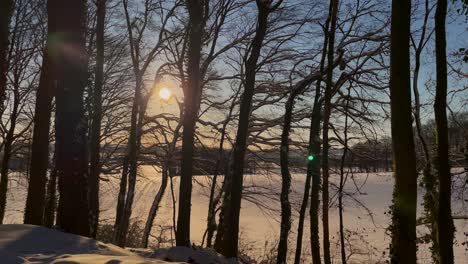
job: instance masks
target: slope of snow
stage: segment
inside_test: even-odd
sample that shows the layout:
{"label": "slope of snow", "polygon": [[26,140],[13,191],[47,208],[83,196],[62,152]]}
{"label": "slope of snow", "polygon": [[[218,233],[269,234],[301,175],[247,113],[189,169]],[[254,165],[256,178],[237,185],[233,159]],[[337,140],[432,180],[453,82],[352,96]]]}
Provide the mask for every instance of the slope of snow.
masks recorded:
{"label": "slope of snow", "polygon": [[21,225],[13,224],[11,225],[0,225],[0,262],[5,264],[34,263],[57,263],[106,264],[128,263],[127,264],[166,264],[169,262],[153,259],[149,259],[141,257],[133,253],[113,245],[105,244],[92,239],[76,235],[65,233],[52,229],[30,225]]}

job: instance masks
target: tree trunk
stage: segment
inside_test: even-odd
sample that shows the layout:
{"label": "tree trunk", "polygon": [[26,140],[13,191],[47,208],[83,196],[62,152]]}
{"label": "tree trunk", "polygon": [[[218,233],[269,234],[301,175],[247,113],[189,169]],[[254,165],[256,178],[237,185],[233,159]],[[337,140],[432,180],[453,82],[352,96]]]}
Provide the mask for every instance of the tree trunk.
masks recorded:
{"label": "tree trunk", "polygon": [[[120,224],[117,228],[117,245],[123,248],[126,244],[126,241],[132,210],[133,203],[134,199],[136,182],[138,167],[138,159],[140,151],[141,143],[143,120],[145,112],[146,107],[140,99],[136,102],[140,109],[138,114],[138,118],[136,126],[136,130],[134,136],[130,142],[129,138],[129,143],[128,170],[128,187],[125,199],[122,216]],[[137,94],[136,96],[141,99]]]}
{"label": "tree trunk", "polygon": [[320,110],[321,108],[319,104],[320,92],[319,83],[317,86],[312,115],[310,128],[309,147],[309,151],[308,155],[312,155],[314,160],[309,160],[307,166],[307,172],[303,200],[301,206],[299,217],[295,257],[294,263],[299,264],[301,260],[304,222],[309,196],[309,191],[312,180],[313,182],[311,197],[310,218],[311,223],[310,224],[311,246],[312,259],[314,264],[320,263],[320,244],[318,234],[319,236],[318,227],[318,215],[320,175],[320,159],[319,155],[320,149],[320,142],[319,138],[320,126]]}
{"label": "tree trunk", "polygon": [[231,120],[234,109],[239,94],[241,90],[240,86],[237,91],[232,100],[233,100],[229,110],[228,114],[224,123],[221,130],[221,134],[218,154],[218,158],[215,167],[215,171],[212,182],[210,192],[208,211],[206,236],[207,246],[210,249],[213,245],[213,237],[217,227],[216,222],[216,208],[222,196],[226,180],[226,178],[224,179],[221,190],[215,198],[216,185],[220,167],[224,157],[224,144],[226,137],[226,130],[228,124]]}
{"label": "tree trunk", "polygon": [[431,249],[433,260],[436,264],[438,262],[439,248],[437,234],[437,227],[436,222],[438,197],[437,192],[437,181],[433,172],[431,162],[431,158],[427,142],[423,135],[420,110],[421,108],[418,81],[419,81],[420,63],[421,54],[424,48],[426,41],[427,26],[431,10],[429,6],[429,0],[425,0],[425,14],[423,22],[421,36],[418,44],[415,48],[415,52],[413,76],[413,81],[412,83],[415,103],[414,106],[414,116],[417,135],[420,142],[421,143],[424,156],[424,165],[422,182],[425,188],[424,201],[425,217],[429,224],[427,225],[430,231],[432,243]]}
{"label": "tree trunk", "polygon": [[19,82],[13,86],[15,86],[13,93],[14,93],[14,98],[13,102],[12,111],[10,115],[10,126],[6,133],[4,144],[3,155],[0,172],[0,224],[3,224],[7,199],[8,184],[9,178],[8,179],[9,167],[9,162],[12,155],[12,149],[13,143],[15,139],[15,131],[18,115],[20,101],[19,90]]}
{"label": "tree trunk", "polygon": [[106,11],[106,0],[97,0],[97,13],[96,36],[96,46],[97,50],[96,59],[95,80],[95,84],[93,92],[93,106],[90,142],[90,167],[89,188],[89,192],[91,232],[92,238],[96,237],[99,220],[99,186],[100,164],[100,151],[101,129],[102,103],[103,76],[104,64],[104,27]]}
{"label": "tree trunk", "polygon": [[[316,82],[316,87],[314,103],[311,118],[309,141],[309,151],[308,155],[312,155],[314,158],[308,161],[307,165],[306,188],[307,188],[307,180],[312,181],[311,199],[311,203],[309,211],[310,217],[310,239],[312,260],[314,264],[320,264],[321,260],[319,234],[319,216],[318,212],[319,208],[320,172],[320,164],[321,160],[320,155],[320,150],[321,142],[319,136],[320,132],[321,110],[321,78]],[[307,206],[308,189],[304,190],[304,196],[299,218],[295,257],[295,264],[299,264],[300,262],[302,249],[302,238],[305,213]],[[325,72],[325,61],[327,52],[330,21],[332,12],[332,5],[329,5],[329,11],[327,19],[323,28],[324,34],[324,42],[320,64],[320,73],[322,77]]]}
{"label": "tree trunk", "polygon": [[[84,1],[75,0],[66,2],[57,0],[53,0],[53,6],[58,17],[57,30],[64,36],[57,42],[58,48],[56,107],[56,134],[57,156],[56,163],[58,172],[60,197],[57,216],[60,227],[66,232],[87,236],[91,235],[89,229],[87,177],[86,124],[83,103],[83,94],[87,81],[87,70],[88,62],[85,44],[85,15],[86,5]],[[69,47],[74,47],[74,53],[68,53]]]}
{"label": "tree trunk", "polygon": [[154,199],[151,207],[149,213],[145,226],[142,237],[141,247],[145,248],[148,247],[148,240],[150,235],[154,220],[155,219],[163,197],[167,186],[168,180],[168,165],[166,161],[165,163],[162,167],[162,178],[160,187]]}
{"label": "tree trunk", "polygon": [[243,182],[243,174],[245,154],[247,146],[248,130],[251,109],[254,92],[257,63],[260,56],[263,41],[267,32],[268,24],[268,16],[272,10],[266,3],[257,0],[258,14],[256,32],[252,44],[250,54],[245,66],[246,74],[244,84],[244,90],[240,104],[239,121],[233,153],[233,158],[230,165],[228,180],[220,214],[220,221],[216,238],[215,249],[228,258],[237,258],[238,250],[239,222]]}
{"label": "tree trunk", "polygon": [[[49,228],[53,226],[55,221],[55,217],[57,202],[56,192],[57,188],[57,171],[55,167],[51,170],[47,186],[47,194],[44,211],[44,226],[49,227]],[[53,159],[55,165],[55,153]]]}
{"label": "tree trunk", "polygon": [[283,264],[287,262],[288,237],[291,227],[291,204],[289,200],[289,194],[291,186],[291,177],[289,169],[289,160],[288,156],[289,152],[289,136],[291,128],[291,122],[294,106],[295,94],[292,92],[287,101],[285,107],[285,112],[283,124],[283,128],[281,138],[280,160],[282,183],[280,198],[281,206],[281,217],[280,234],[277,257],[277,264]]}
{"label": "tree trunk", "polygon": [[[329,140],[328,134],[329,126],[329,121],[331,113],[333,67],[328,67],[326,85],[324,99],[323,133],[322,134],[323,139],[322,158],[322,167],[323,179],[322,194],[323,204],[322,208],[323,240],[323,246],[324,264],[331,264],[329,233],[328,209],[329,211],[329,193],[328,188],[329,182],[329,166],[328,162]],[[328,65],[332,65],[334,56],[335,33],[337,20],[338,6],[338,0],[331,0],[330,4],[332,5],[331,10],[332,10],[331,14],[330,27],[327,55]]]}
{"label": "tree trunk", "polygon": [[451,177],[449,159],[449,146],[446,107],[447,109],[447,75],[446,32],[445,28],[447,9],[447,0],[438,0],[435,17],[436,76],[437,74],[435,103],[434,106],[436,129],[437,155],[437,168],[439,184],[439,198],[437,224],[438,226],[438,239],[440,250],[440,264],[450,264],[454,263],[453,247],[454,233],[454,227],[451,209],[451,186],[452,182]]}
{"label": "tree trunk", "polygon": [[417,176],[412,125],[411,118],[411,96],[409,50],[411,1],[403,0],[393,0],[392,5],[391,34],[391,47],[390,64],[391,62],[390,83],[391,113],[391,132],[392,136],[395,183],[393,196],[392,217],[392,239],[390,249],[391,259],[392,263],[416,263],[416,234]]}
{"label": "tree trunk", "polygon": [[[289,139],[295,99],[304,92],[307,87],[313,82],[322,78],[322,70],[317,73],[312,73],[294,85],[285,105],[285,110],[281,140],[280,164],[281,168],[282,186],[280,198],[281,206],[281,214],[280,237],[278,246],[277,263],[287,263],[288,236],[291,228],[291,205],[289,199],[289,194],[291,186],[291,177],[289,169]],[[311,178],[309,175],[306,179],[303,202],[298,230],[301,238],[298,244],[302,248],[302,240],[303,226]],[[298,261],[300,261],[301,249],[299,249],[299,254],[296,250]],[[334,64],[329,66],[334,67]],[[318,102],[318,97],[315,98]]]}
{"label": "tree trunk", "polygon": [[[217,180],[221,163],[223,161],[224,151],[224,144],[227,126],[231,118],[237,96],[236,94],[231,105],[227,120],[223,124],[221,131],[221,135],[219,147],[218,156],[215,167],[215,171],[211,185],[208,209],[206,239],[208,248],[212,247],[213,236],[216,229],[216,207],[220,200],[215,198],[215,195]],[[241,91],[239,89],[237,93]]]}
{"label": "tree trunk", "polygon": [[3,113],[4,108],[4,104],[6,89],[8,69],[8,60],[9,36],[9,28],[11,17],[13,12],[14,2],[13,0],[3,0],[0,4],[0,113]]}
{"label": "tree trunk", "polygon": [[141,130],[140,126],[142,122],[142,118],[141,115],[145,113],[142,109],[142,99],[141,90],[142,82],[139,71],[135,72],[136,77],[134,98],[133,101],[130,124],[130,129],[127,146],[127,151],[123,161],[122,174],[119,188],[118,201],[116,209],[116,217],[114,225],[113,243],[124,248],[127,234],[127,229],[129,224],[131,211],[131,206],[127,206],[133,203],[133,196],[136,182],[137,160],[139,149],[139,137],[141,136],[139,132]]}
{"label": "tree trunk", "polygon": [[344,221],[343,212],[343,196],[345,181],[346,183],[344,168],[346,160],[348,149],[348,116],[349,102],[350,100],[351,84],[348,88],[348,93],[345,107],[344,112],[345,112],[344,137],[343,142],[344,140],[344,148],[343,153],[341,158],[340,171],[340,179],[338,195],[339,222],[340,245],[341,253],[341,264],[347,264],[347,259],[345,247]]}
{"label": "tree trunk", "polygon": [[[320,180],[320,146],[321,144],[319,136],[320,132],[321,110],[321,78],[318,78],[316,85],[315,98],[311,117],[311,121],[309,135],[309,151],[308,155],[312,155],[313,159],[308,161],[307,166],[307,173],[304,194],[299,217],[297,241],[296,240],[295,264],[299,264],[301,259],[304,220],[307,207],[308,194],[310,186],[310,181],[312,181],[310,216],[310,237],[312,261],[315,264],[321,263],[319,232],[319,219],[318,219]],[[324,42],[320,64],[320,75],[323,76],[325,71],[325,60],[327,52],[329,29],[332,5],[329,5],[329,13],[323,29],[324,33]]]}
{"label": "tree trunk", "polygon": [[184,108],[183,125],[182,148],[181,171],[180,179],[179,200],[176,239],[176,245],[190,247],[190,225],[192,182],[193,170],[194,138],[196,122],[198,118],[198,114],[202,89],[200,69],[200,65],[202,44],[202,36],[204,28],[203,13],[204,5],[209,3],[198,0],[189,0],[187,3],[190,25],[188,37],[189,37],[187,74],[188,82],[188,86],[184,90]]}
{"label": "tree trunk", "polygon": [[50,38],[55,34],[56,16],[53,12],[52,4],[49,0],[47,5],[48,13],[48,37],[46,45],[43,52],[43,58],[40,79],[36,97],[32,146],[31,153],[31,157],[29,181],[24,221],[25,224],[42,225],[44,220],[45,197],[47,176],[47,171],[49,163],[49,144],[50,122],[52,106],[52,100],[55,87],[54,86],[55,81],[54,74],[54,59],[50,56],[49,51],[55,48]]}

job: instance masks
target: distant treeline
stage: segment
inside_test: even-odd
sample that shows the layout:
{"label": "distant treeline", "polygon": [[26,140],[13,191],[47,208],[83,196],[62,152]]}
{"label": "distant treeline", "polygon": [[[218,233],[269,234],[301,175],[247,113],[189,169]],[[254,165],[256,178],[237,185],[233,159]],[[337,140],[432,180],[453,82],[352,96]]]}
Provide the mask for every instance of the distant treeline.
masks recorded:
{"label": "distant treeline", "polygon": [[[356,172],[366,173],[373,172],[386,172],[392,170],[392,151],[391,140],[388,136],[378,139],[372,139],[354,144],[349,147],[349,152],[345,161],[345,167],[352,168]],[[453,167],[468,167],[468,113],[459,113],[449,118],[449,135],[450,155]],[[223,157],[219,157],[219,148],[197,146],[195,150],[194,163],[194,175],[224,175],[227,168],[230,152],[229,150],[224,151]],[[276,169],[279,165],[279,149],[273,148],[263,151],[253,151],[247,154],[244,171],[248,174],[254,174],[259,169]],[[27,170],[29,162],[29,144],[17,144],[15,153],[10,162],[11,170]],[[306,171],[307,161],[307,150],[297,149],[290,149],[290,167],[294,170],[301,172]],[[112,146],[102,147],[102,153],[111,152],[118,153],[113,160],[109,162],[110,166],[103,170],[108,173],[112,173],[120,169],[121,162],[125,149]],[[435,141],[434,136],[435,126],[434,121],[430,120],[422,126],[423,135],[430,146],[430,151],[435,152]],[[154,156],[163,156],[154,146],[143,151],[140,162],[141,164],[158,166],[158,159],[154,159]],[[170,173],[175,176],[180,174],[180,166],[181,150],[177,147],[170,162]],[[337,149],[331,148],[329,155],[329,162],[332,169],[340,166],[343,149]],[[424,159],[422,149],[419,141],[415,139],[417,159],[422,161]],[[214,171],[219,158],[218,171]],[[0,157],[4,156],[0,151]]]}

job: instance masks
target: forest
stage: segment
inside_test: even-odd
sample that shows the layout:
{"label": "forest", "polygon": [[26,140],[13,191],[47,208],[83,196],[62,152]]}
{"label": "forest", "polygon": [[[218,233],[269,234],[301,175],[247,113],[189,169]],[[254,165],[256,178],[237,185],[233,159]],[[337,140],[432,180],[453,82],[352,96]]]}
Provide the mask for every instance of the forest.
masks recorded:
{"label": "forest", "polygon": [[0,0],[0,263],[222,263],[295,264],[412,263],[468,264],[468,0]]}

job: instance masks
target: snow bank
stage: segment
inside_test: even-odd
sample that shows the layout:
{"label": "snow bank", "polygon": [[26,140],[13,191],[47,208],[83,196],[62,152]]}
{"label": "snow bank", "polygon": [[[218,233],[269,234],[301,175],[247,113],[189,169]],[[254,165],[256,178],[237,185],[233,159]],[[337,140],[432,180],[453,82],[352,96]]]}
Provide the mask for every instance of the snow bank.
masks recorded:
{"label": "snow bank", "polygon": [[91,264],[116,264],[120,263],[135,264],[151,263],[158,264],[167,264],[168,262],[155,259],[146,259],[126,250],[113,245],[107,244],[88,238],[76,235],[65,233],[52,229],[30,225],[0,225],[0,262],[4,264],[34,263]]}

